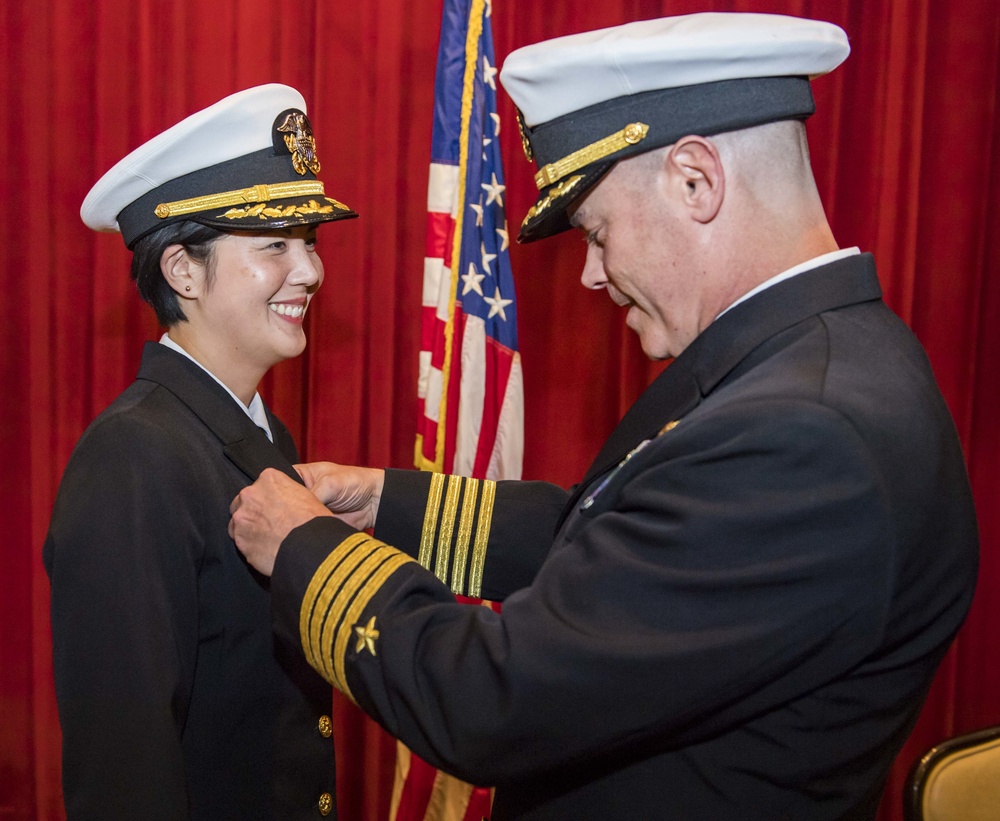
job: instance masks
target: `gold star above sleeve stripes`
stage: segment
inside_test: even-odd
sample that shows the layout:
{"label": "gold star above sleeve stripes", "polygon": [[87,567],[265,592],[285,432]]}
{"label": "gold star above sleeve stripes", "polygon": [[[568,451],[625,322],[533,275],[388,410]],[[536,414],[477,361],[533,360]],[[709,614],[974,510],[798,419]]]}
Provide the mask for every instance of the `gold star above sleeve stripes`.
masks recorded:
{"label": "gold star above sleeve stripes", "polygon": [[375,656],[375,642],[379,636],[374,615],[363,628],[360,624],[360,618],[368,604],[394,572],[412,559],[394,548],[363,533],[356,533],[341,542],[322,563],[308,585],[300,610],[300,638],[307,661],[329,682],[354,702],[353,696],[347,684],[345,664],[351,637],[357,635],[358,641],[353,652],[360,653],[365,647]]}
{"label": "gold star above sleeve stripes", "polygon": [[375,627],[376,617],[372,616],[366,625],[356,625],[354,629],[358,636],[358,640],[354,652],[359,653],[366,648],[374,657],[376,654],[375,642],[379,637],[380,633]]}
{"label": "gold star above sleeve stripes", "polygon": [[426,506],[418,560],[422,566],[430,570],[456,594],[480,598],[487,547],[492,520],[496,489],[496,481],[433,474]]}

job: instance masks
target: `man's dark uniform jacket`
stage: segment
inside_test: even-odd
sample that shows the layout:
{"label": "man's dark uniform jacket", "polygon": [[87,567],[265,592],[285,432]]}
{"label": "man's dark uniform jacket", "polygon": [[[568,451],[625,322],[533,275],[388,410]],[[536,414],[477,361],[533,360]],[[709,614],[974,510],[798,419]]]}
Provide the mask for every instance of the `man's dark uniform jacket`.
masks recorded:
{"label": "man's dark uniform jacket", "polygon": [[[301,641],[306,657],[333,683],[425,759],[474,783],[496,785],[494,819],[741,819],[872,819],[887,770],[915,720],[935,669],[968,610],[977,568],[977,533],[966,473],[953,424],[919,343],[883,303],[872,259],[865,254],[833,262],[773,286],[721,315],[665,370],[627,413],[578,487],[570,494],[543,483],[478,481],[402,471],[388,471],[373,538],[333,518],[318,518],[291,532],[278,553],[272,583],[279,630]],[[502,614],[450,602],[452,591],[503,600]]]}
{"label": "man's dark uniform jacket", "polygon": [[224,389],[194,363],[161,344],[147,344],[137,381],[92,423],[79,442],[63,477],[43,553],[51,581],[55,680],[63,738],[63,784],[68,819],[320,819],[320,802],[334,814],[334,753],[330,731],[331,689],[304,661],[296,646],[274,639],[268,581],[247,566],[227,534],[230,502],[267,466],[293,473],[296,450],[286,427],[269,414],[274,446]]}

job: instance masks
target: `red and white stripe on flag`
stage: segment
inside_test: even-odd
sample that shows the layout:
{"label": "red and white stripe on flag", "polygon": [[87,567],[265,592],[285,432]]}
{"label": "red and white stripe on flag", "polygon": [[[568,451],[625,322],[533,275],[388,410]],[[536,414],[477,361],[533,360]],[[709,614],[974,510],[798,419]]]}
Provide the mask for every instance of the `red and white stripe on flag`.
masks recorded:
{"label": "red and white stripe on flag", "polygon": [[[509,241],[504,208],[504,179],[499,148],[500,124],[496,103],[496,70],[490,22],[492,0],[445,0],[435,86],[435,112],[428,194],[428,210],[422,298],[422,322],[415,463],[421,469],[492,479],[520,479],[523,453],[523,384],[517,338],[514,286],[508,250]],[[435,769],[399,744],[390,819],[394,821],[477,821],[490,815],[492,790],[471,786]],[[498,610],[499,605],[482,602]]]}

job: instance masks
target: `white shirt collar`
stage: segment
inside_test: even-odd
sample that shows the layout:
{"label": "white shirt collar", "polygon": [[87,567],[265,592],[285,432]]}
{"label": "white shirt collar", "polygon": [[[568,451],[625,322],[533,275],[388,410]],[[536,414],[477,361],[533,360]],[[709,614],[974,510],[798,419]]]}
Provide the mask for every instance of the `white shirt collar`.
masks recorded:
{"label": "white shirt collar", "polygon": [[251,419],[256,425],[263,429],[269,440],[274,441],[262,400],[256,391],[249,406],[245,405],[235,394],[231,389],[175,341],[170,338],[168,333],[164,333],[160,339],[160,343],[186,357],[199,366],[215,380],[218,384],[222,386],[239,406]]}
{"label": "white shirt collar", "polygon": [[720,313],[716,318],[720,317],[735,306],[774,285],[806,271],[828,264],[840,259],[859,254],[861,250],[857,247],[852,247],[831,252],[812,258],[770,278],[752,289],[736,300]]}

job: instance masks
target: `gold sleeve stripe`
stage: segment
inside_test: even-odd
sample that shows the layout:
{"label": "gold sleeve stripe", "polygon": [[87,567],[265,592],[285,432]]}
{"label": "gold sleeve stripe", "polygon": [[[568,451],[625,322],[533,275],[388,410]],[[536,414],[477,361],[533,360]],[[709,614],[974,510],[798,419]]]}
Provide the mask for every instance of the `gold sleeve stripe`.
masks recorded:
{"label": "gold sleeve stripe", "polygon": [[441,516],[437,550],[437,556],[434,571],[438,579],[447,584],[454,528],[459,499],[465,480],[458,476],[449,476],[447,486],[444,505]]}
{"label": "gold sleeve stripe", "polygon": [[[340,644],[340,636],[345,626],[342,620],[358,588],[373,571],[395,551],[382,543],[373,541],[369,551],[358,551],[361,555],[356,567],[337,589],[328,606],[328,616],[323,630],[320,648],[323,655],[323,670],[329,670],[330,675],[329,680],[337,689],[344,691],[346,687],[342,660],[334,643]],[[354,625],[347,625],[348,629]]]}
{"label": "gold sleeve stripe", "polygon": [[300,610],[300,637],[305,655],[312,666],[318,668],[319,660],[315,655],[309,640],[310,625],[315,609],[317,600],[320,596],[326,584],[338,565],[360,540],[366,538],[366,534],[357,534],[342,542],[321,564],[313,576],[305,592]]}
{"label": "gold sleeve stripe", "polygon": [[309,638],[309,626],[314,608],[315,601],[326,580],[341,557],[334,551],[322,562],[307,586],[300,609],[300,640],[308,663],[316,669],[317,663]]}
{"label": "gold sleeve stripe", "polygon": [[434,541],[444,485],[446,478],[444,474],[437,473],[432,476],[425,511],[425,515],[418,558],[419,563],[426,569],[431,569],[431,562],[433,557]]}
{"label": "gold sleeve stripe", "polygon": [[330,646],[336,624],[330,620],[330,604],[340,588],[344,580],[367,555],[367,551],[357,549],[372,539],[365,533],[353,534],[338,545],[324,561],[311,580],[303,600],[300,612],[300,637],[305,655],[310,664],[331,683],[337,687],[332,666],[328,662],[328,654],[324,649]]}
{"label": "gold sleeve stripe", "polygon": [[396,551],[381,543],[372,540],[367,550],[358,550],[351,563],[353,567],[333,592],[326,605],[325,616],[321,634],[316,626],[311,635],[318,643],[317,653],[322,657],[322,672],[334,686],[343,691],[346,685],[343,676],[342,665],[336,666],[335,661],[338,657],[333,651],[335,641],[343,627],[341,620],[359,583],[358,579],[366,577],[388,555]]}
{"label": "gold sleeve stripe", "polygon": [[482,485],[482,490],[479,508],[479,515],[474,546],[472,556],[472,564],[469,577],[468,595],[472,597],[481,598],[482,582],[488,542],[492,521],[492,516],[496,490],[496,482],[491,480],[483,480]]}
{"label": "gold sleeve stripe", "polygon": [[472,479],[435,473],[432,477],[426,504],[418,558],[419,563],[425,568],[433,571],[438,579],[449,585],[453,593],[479,597],[481,589],[487,545],[491,528],[496,482],[489,480]]}
{"label": "gold sleeve stripe", "polygon": [[465,486],[457,535],[454,550],[454,557],[451,580],[451,591],[456,594],[462,594],[466,593],[465,576],[467,567],[469,548],[476,509],[476,503],[481,483],[479,480],[469,480]]}
{"label": "gold sleeve stripe", "polygon": [[[364,564],[352,580],[348,598],[354,598],[343,617],[337,634],[336,645],[333,649],[337,677],[340,682],[339,689],[353,702],[357,703],[346,682],[346,656],[353,633],[353,628],[372,598],[396,570],[403,565],[414,561],[409,557],[387,546],[384,551],[370,557]],[[367,575],[367,578],[355,584],[362,575]]]}

